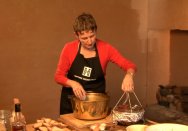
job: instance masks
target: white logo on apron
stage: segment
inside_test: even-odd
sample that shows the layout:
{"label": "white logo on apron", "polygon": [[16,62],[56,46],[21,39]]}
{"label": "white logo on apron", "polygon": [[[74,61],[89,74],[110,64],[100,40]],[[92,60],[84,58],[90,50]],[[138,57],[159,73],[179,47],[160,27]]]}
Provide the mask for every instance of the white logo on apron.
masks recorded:
{"label": "white logo on apron", "polygon": [[92,68],[84,66],[84,68],[82,74],[83,76],[90,77],[92,69]]}

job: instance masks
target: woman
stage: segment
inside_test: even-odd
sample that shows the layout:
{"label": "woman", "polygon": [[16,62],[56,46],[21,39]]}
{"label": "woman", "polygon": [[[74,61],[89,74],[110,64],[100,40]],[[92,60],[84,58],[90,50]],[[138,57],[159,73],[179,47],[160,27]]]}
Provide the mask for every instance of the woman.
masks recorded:
{"label": "woman", "polygon": [[134,85],[133,78],[136,68],[135,64],[123,57],[116,49],[106,42],[105,42],[96,38],[97,30],[97,25],[94,18],[91,14],[83,13],[77,17],[73,26],[75,34],[77,39],[74,41],[65,44],[65,46],[62,51],[60,57],[59,61],[55,75],[55,79],[57,83],[63,86],[62,90],[61,99],[60,110],[60,114],[72,113],[72,108],[69,96],[73,94],[80,99],[84,99],[87,91],[99,92],[100,93],[105,93],[105,77],[106,69],[108,62],[112,62],[116,64],[126,72],[125,76],[122,83],[122,91],[131,91],[134,89]]}

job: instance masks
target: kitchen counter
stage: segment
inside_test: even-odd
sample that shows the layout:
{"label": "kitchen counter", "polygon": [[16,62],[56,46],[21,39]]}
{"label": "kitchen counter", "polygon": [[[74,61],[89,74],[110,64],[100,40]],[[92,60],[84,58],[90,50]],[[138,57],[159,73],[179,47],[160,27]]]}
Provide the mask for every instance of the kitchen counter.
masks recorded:
{"label": "kitchen counter", "polygon": [[[77,131],[92,131],[88,128],[92,125],[97,124],[106,123],[107,127],[106,127],[107,129],[105,130],[121,131],[126,131],[126,126],[117,125],[113,124],[112,117],[111,115],[110,115],[103,119],[97,120],[91,120],[93,121],[85,120],[81,120],[77,119],[72,115],[74,114],[64,114],[66,115],[61,115],[59,119],[58,120],[70,126],[71,128],[76,130]],[[137,124],[141,124],[150,125],[157,124],[156,122],[146,119],[144,121],[140,120]]]}
{"label": "kitchen counter", "polygon": [[106,123],[107,127],[108,128],[112,128],[116,130],[120,130],[121,128],[121,131],[124,131],[125,130],[125,126],[114,125],[112,119],[112,117],[110,115],[103,119],[97,120],[83,120],[77,119],[72,115],[74,114],[64,114],[66,115],[61,115],[59,119],[58,120],[68,125],[73,129],[77,130],[78,131],[91,131],[90,128],[91,125],[97,124]]}
{"label": "kitchen counter", "polygon": [[29,124],[27,125],[26,126],[26,130],[29,131],[35,131],[33,127],[33,124]]}
{"label": "kitchen counter", "polygon": [[[117,126],[113,127],[113,130],[116,131],[126,131],[126,128],[122,126],[116,125]],[[71,127],[70,127],[72,131],[91,131],[89,128],[85,127],[86,128],[75,129]],[[33,129],[33,124],[29,124],[26,126],[26,130],[29,131],[35,131],[34,127]]]}
{"label": "kitchen counter", "polygon": [[[64,114],[66,115],[62,115],[58,118],[58,122],[59,121],[69,126],[68,127],[68,128],[75,131],[91,131],[90,128],[91,125],[97,124],[106,123],[107,127],[106,127],[107,129],[105,130],[121,131],[126,131],[126,126],[122,126],[113,124],[111,117],[112,116],[107,116],[106,118],[99,120],[91,120],[93,121],[85,120],[81,120],[77,119],[71,114]],[[33,124],[29,124],[26,126],[27,130],[28,131],[35,131],[34,127],[33,129]],[[147,125],[155,124],[154,122],[147,120],[146,121]]]}

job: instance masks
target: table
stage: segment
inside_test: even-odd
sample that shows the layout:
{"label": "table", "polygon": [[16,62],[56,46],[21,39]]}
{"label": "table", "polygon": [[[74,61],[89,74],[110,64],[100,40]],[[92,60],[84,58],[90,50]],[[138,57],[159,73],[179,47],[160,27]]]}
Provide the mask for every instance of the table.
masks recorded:
{"label": "table", "polygon": [[58,120],[70,126],[70,128],[74,129],[78,131],[91,131],[89,127],[94,124],[105,123],[107,124],[107,128],[110,127],[108,128],[113,128],[113,129],[121,131],[125,131],[126,126],[125,128],[125,126],[114,125],[112,119],[112,117],[111,116],[107,116],[106,118],[98,120],[80,120],[75,118],[72,113],[69,114],[61,115],[59,119]]}
{"label": "table", "polygon": [[33,124],[27,124],[26,126],[26,130],[29,131],[35,131],[33,127],[32,128]]}
{"label": "table", "polygon": [[[126,131],[126,128],[121,126],[118,126],[118,125],[112,129],[115,129],[113,130],[122,131]],[[29,131],[35,131],[33,127],[32,128],[33,124],[29,124],[27,125],[26,126],[26,130]],[[88,128],[84,128],[76,129],[72,128],[71,130],[76,131],[92,131]],[[71,128],[71,127],[70,126],[70,128]]]}
{"label": "table", "polygon": [[[61,115],[60,118],[57,120],[60,121],[68,125],[68,128],[73,130],[76,131],[74,130],[79,131],[92,131],[89,129],[89,125],[90,125],[97,122],[106,122],[108,123],[107,126],[108,130],[110,128],[114,130],[115,131],[126,131],[126,126],[114,125],[115,124],[111,125],[108,125],[110,124],[110,120],[108,120],[108,118],[102,120],[94,121],[89,121],[85,122],[81,120],[76,119],[73,117],[71,116],[73,115],[65,115],[62,117]],[[35,131],[33,127],[32,128],[33,124],[28,124],[26,127],[27,131]],[[149,125],[155,124],[157,123],[149,120],[146,120],[146,123],[144,124]],[[81,124],[86,124],[86,126],[84,126]],[[72,121],[73,123],[70,122]]]}

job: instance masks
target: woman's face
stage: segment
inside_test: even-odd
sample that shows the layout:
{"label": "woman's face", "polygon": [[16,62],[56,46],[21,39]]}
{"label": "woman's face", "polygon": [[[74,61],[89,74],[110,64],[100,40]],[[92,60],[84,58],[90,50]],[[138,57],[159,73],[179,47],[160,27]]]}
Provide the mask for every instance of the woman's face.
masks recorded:
{"label": "woman's face", "polygon": [[78,36],[77,36],[81,43],[82,47],[88,50],[93,50],[95,48],[96,36],[96,31],[88,30],[90,31],[86,31],[78,32]]}

